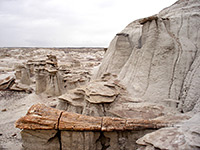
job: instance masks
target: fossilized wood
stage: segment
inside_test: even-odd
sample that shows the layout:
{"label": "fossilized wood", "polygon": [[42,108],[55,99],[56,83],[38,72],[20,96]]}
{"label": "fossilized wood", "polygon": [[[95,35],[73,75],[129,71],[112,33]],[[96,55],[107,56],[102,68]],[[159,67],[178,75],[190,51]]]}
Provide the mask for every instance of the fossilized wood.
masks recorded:
{"label": "fossilized wood", "polygon": [[95,130],[93,131],[99,130],[97,131],[101,130],[101,123],[102,118],[100,117],[94,117],[82,115],[74,113],[67,112],[63,112],[59,123],[59,130],[69,130],[82,131],[84,130],[91,131]]}
{"label": "fossilized wood", "polygon": [[17,128],[24,129],[37,130],[35,129],[39,130],[43,129],[47,130],[54,129],[58,129],[58,123],[60,116],[62,112],[62,111],[48,107],[43,104],[35,104],[29,109],[26,115],[18,120],[17,120],[15,124]]}
{"label": "fossilized wood", "polygon": [[85,131],[118,131],[133,130],[154,129],[158,129],[163,127],[172,126],[171,122],[157,120],[139,119],[134,119],[132,118],[126,119],[110,117],[97,117],[87,116],[79,114],[69,112],[65,112],[52,108],[47,107],[43,104],[35,104],[29,109],[27,114],[23,117],[18,120],[17,120],[15,124],[17,128],[24,129],[38,130],[42,129],[46,130],[53,129],[64,130]]}

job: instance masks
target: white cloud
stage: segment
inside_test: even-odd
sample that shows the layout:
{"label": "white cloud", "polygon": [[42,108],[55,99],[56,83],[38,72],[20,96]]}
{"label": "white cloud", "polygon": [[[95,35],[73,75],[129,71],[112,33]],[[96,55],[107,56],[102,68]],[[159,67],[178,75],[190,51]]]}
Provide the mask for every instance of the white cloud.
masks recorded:
{"label": "white cloud", "polygon": [[174,0],[163,1],[157,0],[151,0],[153,1],[143,0],[138,1],[132,0],[83,0],[34,0],[0,0],[0,46],[102,46],[106,47],[112,39],[116,33],[121,31],[125,26],[134,20],[142,17],[146,17],[158,13],[162,9],[170,5],[176,1]]}

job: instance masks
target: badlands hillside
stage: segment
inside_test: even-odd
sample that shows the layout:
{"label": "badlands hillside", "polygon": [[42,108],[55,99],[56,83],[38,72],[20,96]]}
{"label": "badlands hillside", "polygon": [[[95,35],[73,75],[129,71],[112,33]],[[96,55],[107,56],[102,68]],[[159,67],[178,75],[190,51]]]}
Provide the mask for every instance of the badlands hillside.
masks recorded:
{"label": "badlands hillside", "polygon": [[133,21],[119,33],[117,33],[107,49],[99,48],[71,49],[11,48],[1,48],[1,76],[0,87],[1,91],[0,106],[1,111],[0,134],[0,149],[25,149],[36,150],[40,149],[45,150],[49,149],[72,150],[145,150],[196,150],[200,149],[200,73],[200,35],[199,31],[200,27],[200,0],[179,0],[171,6],[164,9],[155,15]]}

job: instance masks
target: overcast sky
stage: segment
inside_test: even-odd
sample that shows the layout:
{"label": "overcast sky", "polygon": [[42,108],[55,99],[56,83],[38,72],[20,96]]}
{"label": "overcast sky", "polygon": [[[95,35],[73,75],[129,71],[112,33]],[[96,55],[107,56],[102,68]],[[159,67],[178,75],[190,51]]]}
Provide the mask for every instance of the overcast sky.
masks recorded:
{"label": "overcast sky", "polygon": [[25,46],[52,47],[66,47],[75,46],[80,47],[82,46],[87,47],[96,46],[107,47],[114,36],[119,32],[127,25],[131,22],[137,19],[153,15],[157,13],[164,8],[169,6],[177,0],[0,0],[0,47],[21,47]]}

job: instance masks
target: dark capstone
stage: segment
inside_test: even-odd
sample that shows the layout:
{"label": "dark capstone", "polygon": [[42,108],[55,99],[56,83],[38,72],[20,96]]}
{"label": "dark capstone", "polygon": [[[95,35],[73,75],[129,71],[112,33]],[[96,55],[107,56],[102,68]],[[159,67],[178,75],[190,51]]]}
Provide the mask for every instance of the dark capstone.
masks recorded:
{"label": "dark capstone", "polygon": [[126,33],[118,33],[115,35],[119,36],[123,36],[128,37],[130,35]]}

